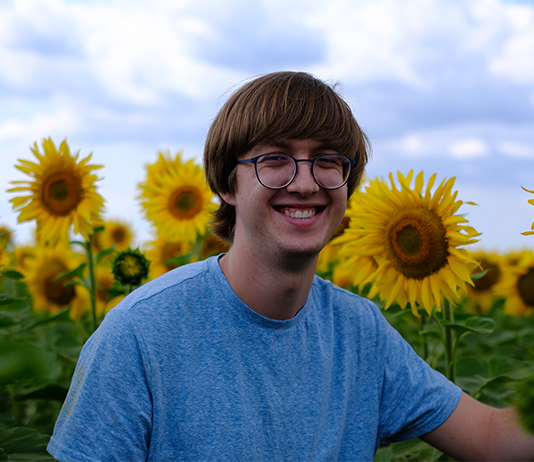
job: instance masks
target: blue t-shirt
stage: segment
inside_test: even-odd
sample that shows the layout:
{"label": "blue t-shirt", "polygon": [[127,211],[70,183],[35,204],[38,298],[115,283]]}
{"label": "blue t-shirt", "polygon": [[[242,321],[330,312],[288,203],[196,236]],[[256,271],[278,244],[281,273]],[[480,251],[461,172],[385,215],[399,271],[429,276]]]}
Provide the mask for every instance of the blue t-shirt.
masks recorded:
{"label": "blue t-shirt", "polygon": [[49,452],[59,461],[276,461],[371,460],[380,441],[395,441],[418,436],[434,429],[446,419],[457,405],[462,391],[418,357],[407,342],[389,325],[375,304],[316,276],[305,305],[293,319],[281,321],[268,319],[248,308],[233,292],[219,266],[217,256],[207,260],[176,269],[135,291],[109,313],[100,327],[84,346],[71,386],[48,447]]}

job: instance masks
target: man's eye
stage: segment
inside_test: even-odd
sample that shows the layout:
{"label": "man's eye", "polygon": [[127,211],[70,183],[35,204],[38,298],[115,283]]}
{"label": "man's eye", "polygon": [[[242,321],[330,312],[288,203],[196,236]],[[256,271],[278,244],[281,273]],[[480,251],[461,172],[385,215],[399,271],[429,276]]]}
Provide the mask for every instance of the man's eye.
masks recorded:
{"label": "man's eye", "polygon": [[268,154],[262,157],[260,161],[261,162],[270,162],[274,163],[274,162],[278,163],[289,162],[289,158],[286,155],[277,153],[272,153],[274,154]]}
{"label": "man's eye", "polygon": [[331,166],[335,166],[342,165],[344,160],[342,157],[334,155],[326,155],[319,158],[318,157],[317,163],[325,167],[329,165]]}

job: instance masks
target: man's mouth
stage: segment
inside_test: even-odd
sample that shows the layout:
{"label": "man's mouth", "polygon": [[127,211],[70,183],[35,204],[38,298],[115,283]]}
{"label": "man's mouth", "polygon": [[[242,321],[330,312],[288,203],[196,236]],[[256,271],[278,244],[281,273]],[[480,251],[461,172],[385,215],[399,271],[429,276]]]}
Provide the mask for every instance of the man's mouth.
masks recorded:
{"label": "man's mouth", "polygon": [[317,209],[316,208],[304,209],[293,209],[285,208],[283,211],[284,214],[289,217],[299,219],[303,219],[310,218],[316,215],[317,211]]}

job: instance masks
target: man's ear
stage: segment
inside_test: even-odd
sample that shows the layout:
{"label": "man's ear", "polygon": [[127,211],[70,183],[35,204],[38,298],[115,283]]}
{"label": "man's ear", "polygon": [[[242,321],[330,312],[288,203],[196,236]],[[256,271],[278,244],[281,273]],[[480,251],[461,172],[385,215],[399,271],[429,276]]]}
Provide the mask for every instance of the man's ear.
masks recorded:
{"label": "man's ear", "polygon": [[235,193],[229,193],[231,192],[225,193],[223,193],[219,192],[219,195],[223,201],[230,205],[235,206],[236,206],[236,200]]}

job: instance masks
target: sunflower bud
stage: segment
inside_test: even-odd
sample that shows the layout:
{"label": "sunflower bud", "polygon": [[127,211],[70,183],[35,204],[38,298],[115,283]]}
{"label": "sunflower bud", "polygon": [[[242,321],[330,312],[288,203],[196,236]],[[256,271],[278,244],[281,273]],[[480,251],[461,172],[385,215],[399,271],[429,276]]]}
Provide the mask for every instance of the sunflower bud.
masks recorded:
{"label": "sunflower bud", "polygon": [[118,253],[113,261],[112,266],[113,275],[118,282],[124,285],[137,286],[141,284],[142,280],[147,278],[149,269],[150,262],[145,257],[138,249],[128,249]]}

